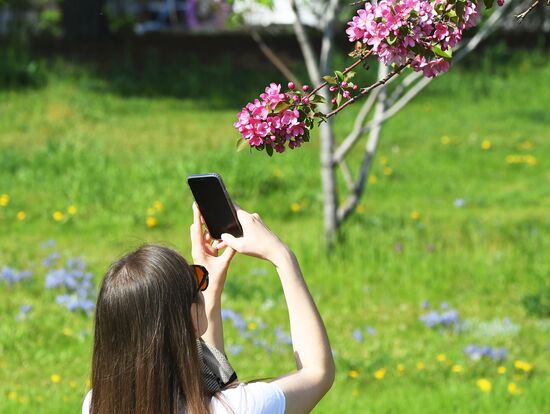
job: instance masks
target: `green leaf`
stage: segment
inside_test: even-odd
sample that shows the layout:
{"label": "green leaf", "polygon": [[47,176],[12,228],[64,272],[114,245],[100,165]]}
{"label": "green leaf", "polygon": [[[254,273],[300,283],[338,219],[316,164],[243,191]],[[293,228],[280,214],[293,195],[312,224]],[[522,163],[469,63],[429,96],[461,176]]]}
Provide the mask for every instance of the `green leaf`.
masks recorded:
{"label": "green leaf", "polygon": [[397,41],[397,37],[392,34],[393,35],[389,35],[387,39],[388,40],[388,44],[391,45],[392,45]]}
{"label": "green leaf", "polygon": [[323,121],[327,121],[327,118],[325,114],[321,112],[316,112],[314,116],[314,117],[319,118]]}
{"label": "green leaf", "polygon": [[437,55],[442,57],[446,59],[451,59],[452,57],[452,49],[450,48],[446,49],[448,50],[443,51],[440,46],[436,45],[435,45],[433,46],[432,47],[432,51]]}
{"label": "green leaf", "polygon": [[273,154],[273,147],[270,145],[266,145],[266,150],[267,154],[271,157]]}
{"label": "green leaf", "polygon": [[339,81],[343,81],[344,80],[344,76],[342,72],[340,71],[336,71],[334,72]]}
{"label": "green leaf", "polygon": [[488,9],[492,8],[494,4],[494,0],[483,0],[485,7]]}
{"label": "green leaf", "polygon": [[290,104],[284,101],[280,101],[275,107],[274,112],[280,112],[290,107]]}
{"label": "green leaf", "polygon": [[323,96],[316,94],[310,98],[310,102],[317,103],[326,103],[326,99]]}
{"label": "green leaf", "polygon": [[342,100],[342,94],[340,93],[338,93],[336,99],[336,106],[340,106],[340,104]]}
{"label": "green leaf", "polygon": [[306,129],[304,132],[304,135],[302,137],[304,141],[305,142],[309,142],[310,138],[309,130]]}
{"label": "green leaf", "polygon": [[348,72],[345,76],[345,79],[343,79],[347,82],[353,78],[356,74],[354,71],[352,71]]}
{"label": "green leaf", "polygon": [[245,139],[241,137],[241,138],[238,139],[236,145],[236,150],[239,152],[250,146],[249,145],[248,140]]}
{"label": "green leaf", "polygon": [[323,79],[329,84],[333,85],[337,84],[337,78],[335,76],[331,76],[327,75],[328,76],[323,76],[322,79]]}

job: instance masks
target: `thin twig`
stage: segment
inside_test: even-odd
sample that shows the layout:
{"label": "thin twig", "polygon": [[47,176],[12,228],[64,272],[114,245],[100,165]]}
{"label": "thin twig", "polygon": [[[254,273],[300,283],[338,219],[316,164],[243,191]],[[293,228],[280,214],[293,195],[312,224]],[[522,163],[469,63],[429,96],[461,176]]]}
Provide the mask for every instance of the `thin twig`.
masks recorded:
{"label": "thin twig", "polygon": [[[344,75],[356,67],[372,54],[372,50],[368,52],[359,59],[354,63],[345,69],[342,73]],[[310,97],[323,88],[329,84],[326,81],[316,87],[308,96],[309,97]]]}
{"label": "thin twig", "polygon": [[537,0],[533,2],[528,9],[521,13],[517,15],[516,16],[516,17],[520,23],[523,19],[524,19],[529,12],[530,12],[539,4],[540,0]]}
{"label": "thin twig", "polygon": [[360,99],[374,89],[379,86],[384,84],[393,77],[401,72],[410,62],[408,60],[406,63],[400,66],[386,76],[382,79],[367,87],[361,89],[360,93],[347,101],[339,107],[332,111],[327,114],[326,117],[329,118],[339,112],[347,106],[355,102]]}
{"label": "thin twig", "polygon": [[271,62],[287,79],[292,81],[301,88],[302,84],[295,74],[291,71],[288,67],[276,54],[264,41],[261,36],[256,29],[250,27],[250,33],[252,38],[258,45],[263,54],[268,58]]}

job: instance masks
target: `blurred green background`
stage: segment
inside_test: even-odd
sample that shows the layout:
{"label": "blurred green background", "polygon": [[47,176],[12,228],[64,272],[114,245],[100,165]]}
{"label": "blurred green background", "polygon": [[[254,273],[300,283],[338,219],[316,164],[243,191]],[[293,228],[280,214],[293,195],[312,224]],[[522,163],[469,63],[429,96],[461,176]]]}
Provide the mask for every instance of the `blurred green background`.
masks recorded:
{"label": "blurred green background", "polygon": [[[314,412],[423,413],[457,412],[542,413],[550,409],[550,263],[544,254],[550,250],[550,59],[544,44],[518,50],[497,36],[435,82],[384,127],[380,146],[363,200],[345,225],[331,253],[324,249],[318,137],[302,148],[269,158],[258,151],[235,152],[237,134],[232,125],[241,106],[255,98],[270,81],[287,81],[251,48],[241,51],[217,49],[199,53],[201,37],[191,39],[195,47],[172,56],[158,40],[143,47],[144,39],[119,37],[112,43],[82,41],[83,49],[26,39],[24,49],[7,39],[0,51],[0,356],[0,413],[78,413],[89,383],[93,319],[83,311],[72,312],[55,300],[64,288],[46,289],[46,277],[57,269],[70,267],[70,260],[80,256],[97,287],[108,265],[119,256],[145,242],[169,244],[190,258],[191,195],[184,181],[188,174],[213,171],[221,174],[233,199],[245,209],[260,213],[267,224],[295,251],[327,327],[337,363],[336,383]],[[252,258],[236,257],[230,270],[222,305],[242,315],[248,327],[243,330],[226,321],[226,348],[241,380],[277,376],[293,369],[292,349],[283,338],[289,327],[283,295],[273,267]],[[351,129],[358,106],[340,114],[335,127],[340,136]],[[24,271],[33,275],[11,284],[7,276]],[[292,67],[303,78],[306,71],[295,58]],[[492,358],[492,351],[506,349],[504,360]],[[442,315],[451,321],[427,326]],[[336,64],[346,65],[343,48]],[[361,154],[358,150],[349,162],[359,162]],[[377,71],[361,75],[364,81]]]}

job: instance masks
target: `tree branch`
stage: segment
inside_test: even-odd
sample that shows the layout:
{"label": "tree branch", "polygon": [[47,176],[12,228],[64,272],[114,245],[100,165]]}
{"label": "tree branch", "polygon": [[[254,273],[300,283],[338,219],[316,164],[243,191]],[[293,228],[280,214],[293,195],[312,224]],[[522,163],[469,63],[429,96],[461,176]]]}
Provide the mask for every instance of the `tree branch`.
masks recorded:
{"label": "tree branch", "polygon": [[258,45],[261,51],[270,61],[283,75],[287,79],[292,81],[301,88],[302,84],[296,76],[289,68],[276,54],[263,40],[261,36],[258,31],[254,28],[250,26],[249,31],[253,39]]}
{"label": "tree branch", "polygon": [[320,59],[319,64],[321,73],[328,73],[332,55],[332,46],[334,34],[334,30],[336,22],[337,12],[339,4],[339,0],[331,0],[326,11],[326,18],[325,27],[323,31]]}
{"label": "tree branch", "polygon": [[389,81],[393,77],[401,72],[401,70],[405,68],[409,63],[409,61],[406,63],[400,66],[383,78],[368,87],[362,88],[359,94],[350,99],[340,106],[327,114],[326,117],[329,118],[333,116],[349,105],[352,104],[377,87],[383,85]]}
{"label": "tree branch", "polygon": [[[386,87],[382,86],[379,91],[377,99],[377,103],[373,121],[375,126],[372,130],[368,141],[365,148],[365,153],[363,158],[357,183],[353,192],[347,199],[345,204],[338,209],[337,214],[339,223],[346,219],[356,206],[364,190],[366,181],[379,143],[381,128],[381,123],[380,119],[383,115],[385,109],[386,93]],[[388,68],[383,65],[379,66],[378,78],[382,80],[388,77]]]}
{"label": "tree branch", "polygon": [[295,16],[293,25],[306,65],[309,77],[311,82],[316,83],[320,78],[320,69],[317,61],[314,55],[314,50],[302,22],[297,5],[295,0],[291,0],[291,6]]}
{"label": "tree branch", "polygon": [[[539,4],[540,0],[536,0],[530,5],[528,9],[521,13],[517,15],[516,16],[516,17],[519,21],[520,22],[525,18],[528,13],[529,13]],[[549,3],[550,5],[550,0]]]}

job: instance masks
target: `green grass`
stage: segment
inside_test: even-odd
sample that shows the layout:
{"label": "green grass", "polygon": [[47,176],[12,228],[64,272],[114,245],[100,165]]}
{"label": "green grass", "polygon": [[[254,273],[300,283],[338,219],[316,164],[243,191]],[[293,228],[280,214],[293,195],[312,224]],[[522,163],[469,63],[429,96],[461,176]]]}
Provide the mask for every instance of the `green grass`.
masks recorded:
{"label": "green grass", "polygon": [[[264,153],[234,152],[236,134],[232,127],[238,109],[277,74],[234,68],[228,60],[220,68],[220,75],[209,84],[195,68],[167,73],[148,69],[141,90],[138,73],[104,72],[59,62],[54,65],[45,88],[0,91],[0,193],[10,194],[10,204],[0,208],[0,265],[35,270],[33,280],[0,289],[0,413],[78,413],[90,373],[92,320],[81,314],[73,314],[54,302],[57,292],[45,290],[42,259],[49,251],[60,251],[64,258],[83,255],[98,284],[110,261],[143,242],[162,242],[177,247],[188,257],[192,199],[184,180],[189,173],[219,171],[234,199],[248,210],[257,212],[295,250],[329,332],[338,367],[336,383],[315,412],[430,413],[450,412],[541,413],[549,408],[550,323],[527,316],[520,299],[549,285],[550,264],[543,254],[550,250],[550,86],[548,56],[537,52],[496,55],[481,52],[437,81],[385,126],[373,173],[378,181],[368,186],[360,211],[347,221],[332,255],[323,250],[322,210],[317,139],[297,150],[269,159]],[[266,322],[256,335],[273,343],[275,325],[289,329],[283,296],[274,270],[265,263],[239,256],[232,265],[223,304],[242,313],[249,321]],[[293,368],[291,349],[284,347],[271,354],[241,337],[232,326],[226,328],[226,344],[242,344],[245,350],[231,359],[242,379],[277,376]],[[427,329],[419,320],[425,298],[435,307],[447,301],[471,327],[458,334]],[[470,343],[508,348],[505,375],[498,375],[495,362],[468,360],[462,349]],[[521,328],[517,333],[488,336],[479,324],[508,317]],[[158,199],[164,204],[155,229],[146,228],[147,209]],[[340,136],[349,129],[356,109],[342,113],[336,126]],[[376,334],[359,343],[353,339],[353,330],[374,326]],[[507,155],[536,156],[536,165],[506,163]],[[528,360],[535,367],[529,375],[514,371],[514,360]],[[491,393],[482,393],[475,384],[479,378],[488,378],[493,386]],[[24,302],[34,307],[24,321],[14,319]],[[506,392],[509,382],[516,382],[524,392],[516,397]],[[44,250],[38,246],[47,239],[57,240],[56,247]],[[55,222],[51,215],[58,210],[66,214],[63,222]],[[449,362],[463,366],[463,373],[452,373]],[[385,367],[385,377],[377,382],[372,374]],[[65,213],[69,205],[79,208],[72,218]],[[489,151],[480,148],[484,139],[492,142]],[[15,219],[18,211],[27,213],[24,222]],[[300,203],[301,211],[293,214],[291,203]],[[466,200],[462,208],[453,207],[457,198]],[[61,375],[60,383],[51,383],[51,374]],[[196,82],[205,81],[202,98]],[[384,166],[392,167],[392,175],[384,176]],[[412,211],[419,212],[419,220],[411,220]],[[351,161],[360,159],[360,146]],[[193,85],[189,94],[183,84]],[[445,353],[444,363],[435,359]],[[451,143],[441,144],[445,135]]]}

